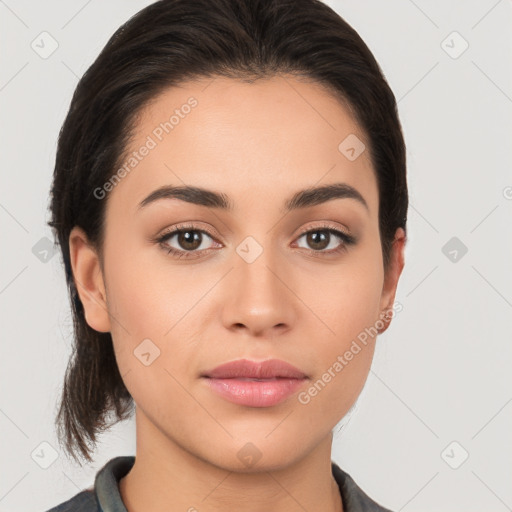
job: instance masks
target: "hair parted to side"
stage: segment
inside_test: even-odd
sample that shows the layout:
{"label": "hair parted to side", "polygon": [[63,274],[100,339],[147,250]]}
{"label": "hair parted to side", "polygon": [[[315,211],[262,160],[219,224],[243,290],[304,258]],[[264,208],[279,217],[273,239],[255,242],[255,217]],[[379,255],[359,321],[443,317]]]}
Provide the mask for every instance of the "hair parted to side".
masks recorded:
{"label": "hair parted to side", "polygon": [[349,108],[355,120],[365,134],[379,189],[379,222],[384,268],[388,268],[393,239],[397,228],[406,229],[408,203],[405,145],[394,96],[371,52],[355,30],[327,5],[317,0],[161,0],[141,10],[118,29],[78,83],[59,137],[50,201],[51,225],[62,252],[74,324],[74,345],[66,371],[59,410],[56,419],[59,441],[79,464],[77,453],[91,463],[98,433],[131,416],[134,410],[133,399],[124,384],[117,366],[110,333],[99,333],[88,326],[72,275],[69,248],[69,235],[74,226],[81,226],[102,258],[103,231],[106,202],[94,196],[93,191],[104,184],[115,172],[121,161],[141,109],[165,89],[192,79],[220,76],[249,81],[285,74],[311,79],[324,86]]}

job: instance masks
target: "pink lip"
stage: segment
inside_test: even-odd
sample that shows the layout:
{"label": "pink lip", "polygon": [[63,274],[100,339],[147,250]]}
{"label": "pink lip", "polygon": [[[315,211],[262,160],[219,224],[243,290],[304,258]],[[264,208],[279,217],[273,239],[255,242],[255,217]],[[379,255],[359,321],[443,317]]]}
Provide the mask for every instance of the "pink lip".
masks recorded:
{"label": "pink lip", "polygon": [[219,379],[234,378],[246,378],[269,379],[279,377],[297,379],[302,379],[307,377],[302,371],[290,364],[284,361],[277,359],[271,359],[260,362],[253,361],[246,359],[239,359],[221,365],[201,375],[201,376]]}
{"label": "pink lip", "polygon": [[308,378],[305,374],[295,367],[281,360],[273,359],[260,362],[254,362],[246,359],[242,359],[221,365],[200,376],[206,378],[211,389],[232,403],[254,407],[267,407],[275,405],[281,402],[296,391]]}

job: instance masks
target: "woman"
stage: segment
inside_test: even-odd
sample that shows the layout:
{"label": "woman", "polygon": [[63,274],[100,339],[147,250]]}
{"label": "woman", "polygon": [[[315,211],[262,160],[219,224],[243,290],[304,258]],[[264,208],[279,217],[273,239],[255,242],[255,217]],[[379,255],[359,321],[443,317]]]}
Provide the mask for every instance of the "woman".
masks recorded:
{"label": "woman", "polygon": [[369,49],[354,30],[330,8],[317,0],[162,0],[145,8],[121,27],[79,82],[59,138],[51,201],[52,225],[62,251],[74,318],[76,347],[67,369],[58,419],[59,437],[73,458],[78,453],[89,461],[97,434],[135,411],[137,445],[136,456],[112,458],[96,475],[94,488],[82,491],[52,511],[252,510],[349,512],[389,510],[374,502],[331,458],[332,431],[354,404],[368,377],[378,333],[384,332],[397,309],[395,292],[403,266],[408,199],[404,142],[394,97]]}

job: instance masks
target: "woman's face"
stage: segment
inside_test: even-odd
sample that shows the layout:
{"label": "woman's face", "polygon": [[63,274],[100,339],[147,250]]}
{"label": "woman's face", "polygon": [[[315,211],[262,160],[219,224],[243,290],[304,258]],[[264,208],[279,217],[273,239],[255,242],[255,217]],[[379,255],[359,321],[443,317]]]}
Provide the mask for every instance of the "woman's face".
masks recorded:
{"label": "woman's face", "polygon": [[[392,272],[385,279],[378,225],[378,188],[363,134],[345,108],[318,84],[281,77],[249,84],[225,78],[192,82],[165,91],[141,113],[118,179],[95,191],[98,201],[107,200],[103,273],[99,272],[95,252],[80,242],[82,233],[75,229],[70,238],[74,270],[89,325],[99,331],[111,331],[120,373],[136,404],[138,442],[160,454],[175,445],[217,466],[240,471],[247,467],[247,453],[261,466],[276,468],[297,460],[325,441],[359,396],[368,374],[374,350],[375,327],[382,327],[381,312],[393,306],[395,290],[403,263],[400,243]],[[309,378],[300,381],[294,392],[279,402],[259,406],[236,403],[213,391],[205,373],[224,363],[244,358],[255,361],[281,359],[295,366]],[[170,187],[196,187],[206,192],[171,196]],[[334,185],[338,186],[317,195],[301,192]],[[350,236],[346,239],[327,230],[336,230]],[[170,233],[179,227],[185,230],[181,235]]]}

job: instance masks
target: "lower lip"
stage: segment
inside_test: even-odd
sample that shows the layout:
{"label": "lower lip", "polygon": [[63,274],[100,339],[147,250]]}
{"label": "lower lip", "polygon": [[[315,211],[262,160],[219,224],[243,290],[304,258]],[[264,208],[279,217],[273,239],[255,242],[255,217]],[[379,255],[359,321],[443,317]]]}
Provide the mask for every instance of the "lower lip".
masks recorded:
{"label": "lower lip", "polygon": [[264,381],[244,380],[233,378],[222,379],[212,378],[207,378],[210,388],[224,398],[233,403],[253,407],[268,407],[276,405],[283,401],[297,391],[307,379],[298,379],[280,378],[273,380],[269,379]]}

